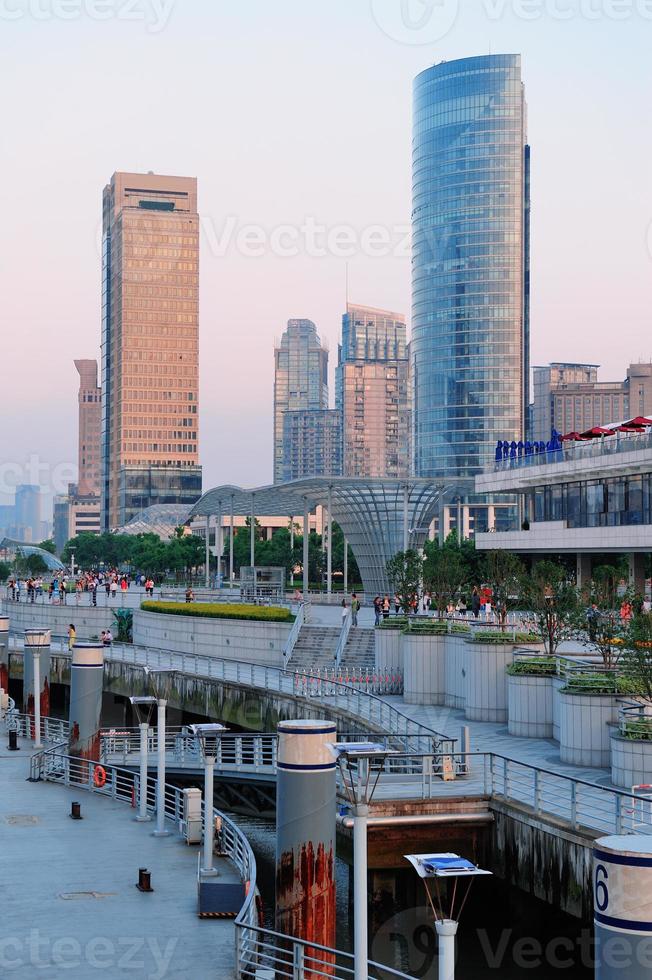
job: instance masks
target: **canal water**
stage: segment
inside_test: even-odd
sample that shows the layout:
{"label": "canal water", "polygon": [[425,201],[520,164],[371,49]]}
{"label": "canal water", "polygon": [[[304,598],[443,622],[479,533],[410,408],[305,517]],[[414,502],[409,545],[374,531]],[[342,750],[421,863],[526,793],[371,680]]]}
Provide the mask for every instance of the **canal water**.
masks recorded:
{"label": "canal water", "polygon": [[[576,980],[593,980],[592,931],[589,925],[562,913],[493,877],[475,879],[463,913],[457,941],[458,958],[457,975],[461,980],[521,980],[525,976],[541,980],[555,980],[569,976]],[[386,873],[384,878],[391,887],[391,894],[380,891],[370,898],[370,958],[423,980],[434,980],[437,976],[437,945],[431,915],[426,907],[423,887],[413,871]],[[263,898],[266,926],[274,927],[274,887],[275,831],[274,822],[230,813],[231,817],[247,836],[256,855],[259,887]],[[352,920],[349,907],[349,867],[342,860],[336,859],[338,948],[352,950]],[[463,892],[458,891],[458,905]]]}

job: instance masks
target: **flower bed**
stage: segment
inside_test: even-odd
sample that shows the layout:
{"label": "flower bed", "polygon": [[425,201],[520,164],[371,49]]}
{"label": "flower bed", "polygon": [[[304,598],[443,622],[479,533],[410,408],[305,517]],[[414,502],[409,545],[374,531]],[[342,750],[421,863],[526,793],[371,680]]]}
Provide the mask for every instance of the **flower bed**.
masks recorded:
{"label": "flower bed", "polygon": [[516,661],[507,668],[507,674],[511,676],[551,676],[556,674],[557,666],[556,660],[552,658],[533,658],[535,657]]}
{"label": "flower bed", "polygon": [[535,643],[540,643],[541,639],[538,635],[533,633],[514,632],[499,632],[484,630],[474,632],[471,642],[487,644],[512,644]]}
{"label": "flower bed", "polygon": [[146,612],[182,616],[221,619],[232,619],[269,622],[292,623],[295,617],[289,610],[281,607],[272,607],[254,606],[246,604],[216,603],[194,603],[151,601],[143,601],[140,608]]}

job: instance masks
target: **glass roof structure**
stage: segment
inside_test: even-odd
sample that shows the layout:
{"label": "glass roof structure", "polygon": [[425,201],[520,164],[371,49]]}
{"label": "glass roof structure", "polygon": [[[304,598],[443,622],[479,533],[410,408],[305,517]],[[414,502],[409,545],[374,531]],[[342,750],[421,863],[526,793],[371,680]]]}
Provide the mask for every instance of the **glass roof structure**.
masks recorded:
{"label": "glass roof structure", "polygon": [[320,505],[330,507],[333,520],[339,525],[351,546],[359,568],[366,593],[383,594],[391,591],[386,572],[386,562],[400,550],[423,548],[432,521],[446,496],[471,491],[473,482],[453,478],[449,480],[411,479],[360,479],[340,477],[334,478],[323,477],[299,480],[281,484],[249,489],[226,485],[207,491],[191,510],[190,517],[232,514],[240,516],[261,515],[296,517]]}
{"label": "glass roof structure", "polygon": [[64,564],[50,552],[36,546],[7,538],[3,538],[0,542],[0,550],[11,551],[26,558],[35,555],[41,557],[49,571],[60,571],[65,568]]}
{"label": "glass roof structure", "polygon": [[166,540],[174,535],[176,528],[187,523],[192,509],[190,505],[178,504],[156,504],[142,510],[125,525],[117,529],[115,533],[134,535],[150,533],[158,535],[161,539]]}

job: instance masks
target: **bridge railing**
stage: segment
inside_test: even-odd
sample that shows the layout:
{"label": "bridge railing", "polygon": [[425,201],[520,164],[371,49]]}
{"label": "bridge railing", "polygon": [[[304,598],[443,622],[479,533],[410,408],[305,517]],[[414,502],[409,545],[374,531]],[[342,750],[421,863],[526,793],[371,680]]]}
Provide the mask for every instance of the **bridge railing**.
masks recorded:
{"label": "bridge railing", "polygon": [[[293,697],[320,698],[325,706],[335,709],[348,717],[353,725],[368,726],[369,731],[386,735],[400,743],[402,739],[408,738],[418,744],[421,752],[431,752],[435,742],[437,752],[450,757],[455,753],[457,739],[433,730],[410,718],[381,697],[339,681],[330,682],[326,690],[314,675],[306,675],[309,681],[298,689],[296,672],[282,668],[215,658],[197,654],[187,654],[132,645],[115,644],[105,648],[105,659],[135,666],[172,670],[193,676],[238,684]],[[66,643],[58,638],[53,638],[52,648],[59,646],[59,656],[70,657]],[[11,637],[13,649],[21,649],[15,637]]]}

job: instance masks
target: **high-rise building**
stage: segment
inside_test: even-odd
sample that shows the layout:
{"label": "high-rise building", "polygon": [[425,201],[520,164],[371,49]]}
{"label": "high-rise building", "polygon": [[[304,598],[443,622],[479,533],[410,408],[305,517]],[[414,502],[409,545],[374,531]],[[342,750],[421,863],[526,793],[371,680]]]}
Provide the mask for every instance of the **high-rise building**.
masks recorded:
{"label": "high-rise building", "polygon": [[611,382],[598,380],[598,365],[577,363],[554,362],[546,366],[533,367],[533,390],[534,394],[532,436],[536,440],[549,440],[553,428],[562,434],[575,431],[579,432],[611,422],[622,421],[638,415],[648,416],[652,415],[652,363],[632,364],[628,367],[625,380]]}
{"label": "high-rise building", "polygon": [[15,526],[18,539],[27,542],[35,542],[39,540],[39,535],[41,519],[41,491],[38,485],[17,485],[15,493]]}
{"label": "high-rise building", "polygon": [[285,412],[283,416],[283,461],[281,482],[315,476],[342,476],[342,467],[341,416],[339,411],[331,409],[310,409]]}
{"label": "high-rise building", "polygon": [[102,520],[104,529],[124,525],[141,510],[153,504],[194,502],[201,495],[201,468],[198,463],[198,322],[199,226],[196,179],[149,174],[115,173],[103,193],[102,300]]}
{"label": "high-rise building", "polygon": [[[300,426],[297,421],[289,428],[298,435],[302,433],[308,443],[311,438],[310,431],[316,436],[321,427],[330,425],[319,420],[321,413],[328,410],[328,351],[321,343],[315,324],[307,319],[290,319],[279,343],[275,348],[274,410],[274,483],[285,482],[289,471],[295,472],[295,464],[288,461],[301,457],[308,466],[315,453],[309,451],[300,453],[298,448],[286,445],[286,413],[307,412],[319,414]],[[325,464],[328,475],[336,475],[333,471],[333,465]],[[301,469],[300,476],[320,475]]]}
{"label": "high-rise building", "polygon": [[411,351],[413,360],[415,471],[418,476],[471,476],[491,462],[497,438],[525,431],[529,367],[529,148],[526,144],[526,111],[519,54],[479,56],[441,63],[419,73],[414,82],[413,159],[413,313]]}
{"label": "high-rise building", "polygon": [[344,476],[373,478],[409,476],[411,467],[411,428],[409,362],[409,348],[406,342],[405,317],[401,314],[347,303],[347,310],[342,319],[342,343],[339,347],[336,377],[336,404],[342,418],[342,471]]}
{"label": "high-rise building", "polygon": [[98,366],[96,360],[75,360],[75,365],[80,377],[80,384],[78,397],[78,491],[80,496],[98,496],[100,491],[100,440],[101,418],[101,389],[98,385]]}

